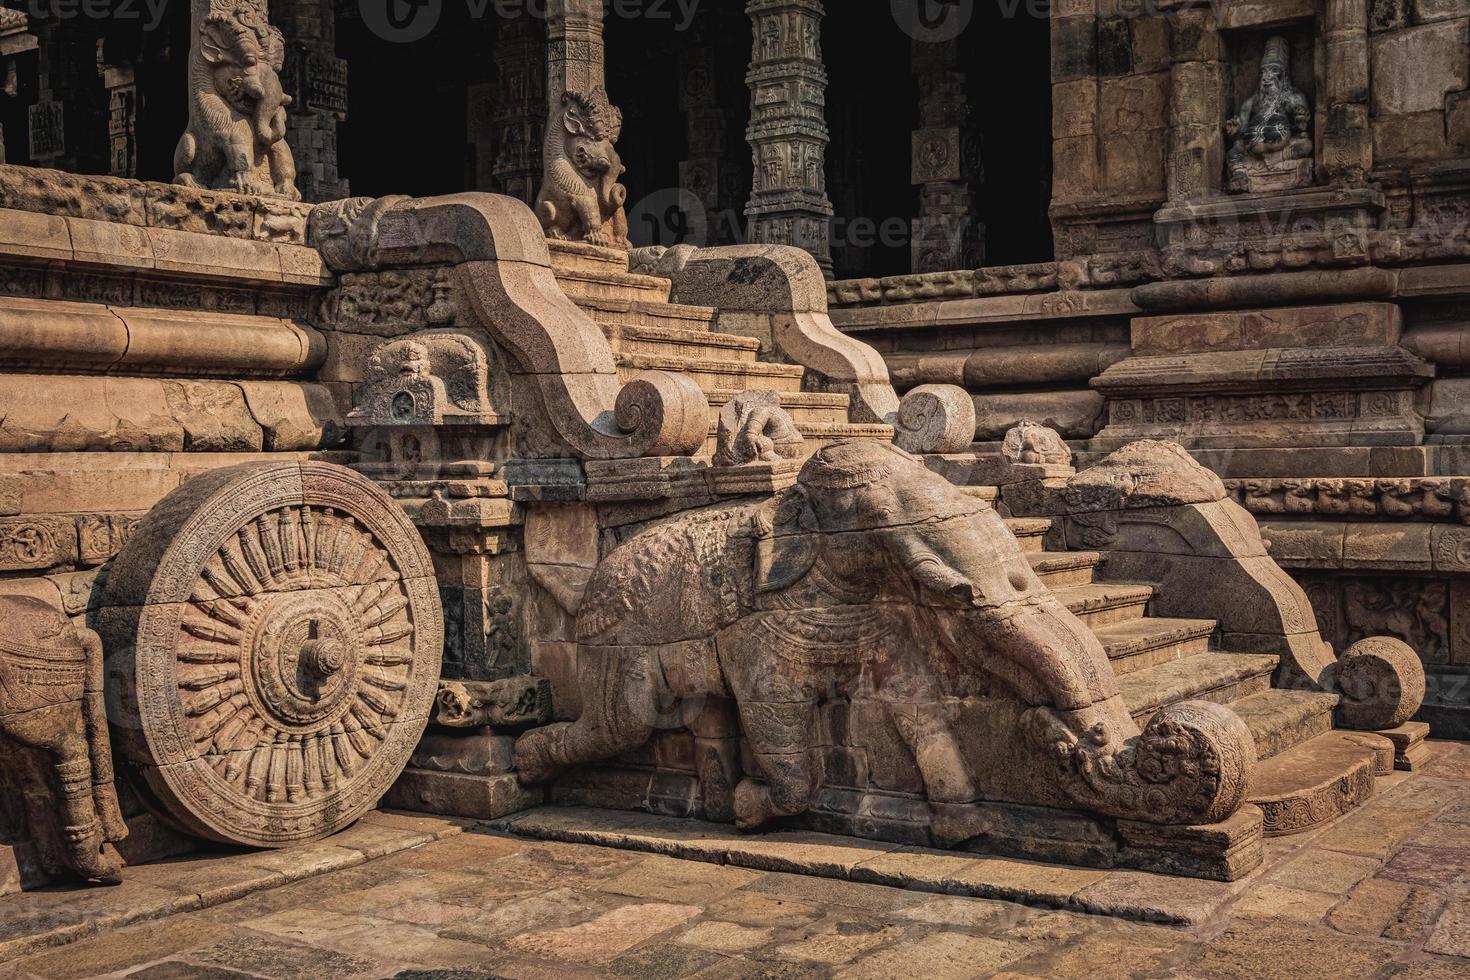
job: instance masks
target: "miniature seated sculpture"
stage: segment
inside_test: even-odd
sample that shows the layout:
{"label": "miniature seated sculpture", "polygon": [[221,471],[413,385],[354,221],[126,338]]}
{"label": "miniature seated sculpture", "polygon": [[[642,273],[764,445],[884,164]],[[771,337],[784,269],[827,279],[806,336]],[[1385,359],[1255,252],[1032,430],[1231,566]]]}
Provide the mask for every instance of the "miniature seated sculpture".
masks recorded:
{"label": "miniature seated sculpture", "polygon": [[189,122],[174,154],[175,183],[198,188],[222,190],[299,200],[294,159],[286,141],[287,109],[292,100],[284,91],[280,77],[286,50],[281,32],[267,22],[265,0],[192,0],[192,22],[195,34],[189,55]]}
{"label": "miniature seated sculpture", "polygon": [[755,463],[771,463],[796,457],[800,454],[804,440],[788,413],[781,407],[779,395],[772,391],[752,389],[743,392],[726,402],[719,413],[717,435],[717,449],[712,462],[717,466],[737,466]]}
{"label": "miniature seated sculpture", "polygon": [[1283,36],[1273,36],[1267,41],[1260,68],[1260,78],[1258,90],[1241,105],[1239,113],[1226,122],[1226,132],[1233,140],[1227,159],[1229,190],[1237,192],[1259,192],[1311,186],[1313,145],[1310,134],[1311,110],[1306,97],[1292,85],[1289,67],[1289,44]]}
{"label": "miniature seated sculpture", "polygon": [[1057,432],[1052,429],[1029,420],[1021,420],[1007,432],[1002,445],[1002,454],[1011,464],[1071,466],[1072,452]]}
{"label": "miniature seated sculpture", "polygon": [[115,792],[103,689],[102,643],[93,631],[75,628],[61,612],[40,600],[23,596],[0,596],[0,620],[6,628],[0,638],[0,744],[10,756],[17,748],[37,753],[46,765],[39,772],[46,785],[26,788],[27,802],[51,798],[55,815],[30,806],[31,833],[43,841],[59,832],[64,868],[47,868],[54,874],[66,870],[87,881],[116,885],[120,880],[121,863],[109,844],[127,836]]}
{"label": "miniature seated sculpture", "polygon": [[605,90],[600,85],[588,93],[568,91],[554,108],[546,129],[544,179],[535,210],[548,237],[559,240],[583,241],[591,245],[629,249],[625,207],[627,192],[618,180],[626,170],[615,148],[623,122],[620,111],[609,103]]}
{"label": "miniature seated sculpture", "polygon": [[[1240,806],[1255,755],[1250,733],[1234,714],[1216,705],[1188,701],[1160,712],[1141,736],[1129,714],[1101,643],[1042,583],[997,512],[892,445],[857,439],[826,446],[804,464],[796,485],[776,495],[690,511],[645,529],[604,557],[590,578],[576,622],[582,710],[579,720],[532,730],[516,743],[516,770],[528,785],[549,779],[565,767],[613,757],[646,744],[673,702],[714,696],[732,698],[758,767],[736,783],[732,803],[737,826],[750,830],[809,809],[818,787],[816,706],[831,698],[872,701],[889,716],[916,760],[930,805],[971,803],[983,799],[1068,807],[1159,823],[1205,823],[1223,820]],[[981,724],[958,726],[951,722],[956,703],[972,705]],[[977,740],[983,718],[1003,719]],[[936,840],[964,840],[935,826]]]}

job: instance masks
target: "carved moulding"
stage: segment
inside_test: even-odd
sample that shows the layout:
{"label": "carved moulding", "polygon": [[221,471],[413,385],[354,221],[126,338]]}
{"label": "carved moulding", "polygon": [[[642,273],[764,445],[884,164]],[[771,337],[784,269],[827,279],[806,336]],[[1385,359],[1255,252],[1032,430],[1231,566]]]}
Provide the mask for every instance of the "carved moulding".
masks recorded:
{"label": "carved moulding", "polygon": [[411,521],[370,479],[329,463],[290,461],[223,468],[193,478],[151,510],[113,565],[97,619],[106,644],[109,689],[117,693],[113,735],[150,801],[181,829],[208,840],[270,848],[320,838],[345,828],[377,802],[403,769],[428,720],[438,683],[443,647],[443,614],[431,559]]}
{"label": "carved moulding", "polygon": [[523,202],[499,195],[470,193],[418,200],[404,198],[356,199],[319,206],[311,216],[312,241],[330,266],[339,271],[360,271],[388,265],[447,264],[466,303],[472,326],[483,330],[506,354],[517,418],[517,454],[526,459],[569,457],[596,460],[689,454],[703,444],[709,431],[708,400],[695,382],[685,375],[651,370],[622,386],[611,349],[600,328],[563,293],[552,272],[549,251],[536,217]]}
{"label": "carved moulding", "polygon": [[681,258],[682,264],[671,272],[673,302],[714,307],[733,333],[759,320],[775,356],[808,369],[823,390],[850,396],[849,421],[892,425],[904,450],[922,453],[955,453],[967,447],[974,437],[974,406],[970,396],[957,386],[928,386],[909,395],[913,404],[901,404],[882,356],[874,348],[837,330],[828,316],[827,285],[816,259],[799,247],[777,245],[748,245],[701,249]]}

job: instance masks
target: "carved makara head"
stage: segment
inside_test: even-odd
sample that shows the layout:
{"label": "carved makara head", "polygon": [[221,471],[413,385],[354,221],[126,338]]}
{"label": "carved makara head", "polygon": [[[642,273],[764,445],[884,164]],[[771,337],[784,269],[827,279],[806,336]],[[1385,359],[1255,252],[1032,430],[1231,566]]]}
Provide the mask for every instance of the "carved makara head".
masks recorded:
{"label": "carved makara head", "polygon": [[588,93],[569,91],[563,95],[563,125],[567,136],[568,156],[579,171],[591,179],[605,174],[615,178],[623,173],[624,168],[614,146],[620,136],[622,121],[621,111],[611,104],[604,89],[600,85]]}

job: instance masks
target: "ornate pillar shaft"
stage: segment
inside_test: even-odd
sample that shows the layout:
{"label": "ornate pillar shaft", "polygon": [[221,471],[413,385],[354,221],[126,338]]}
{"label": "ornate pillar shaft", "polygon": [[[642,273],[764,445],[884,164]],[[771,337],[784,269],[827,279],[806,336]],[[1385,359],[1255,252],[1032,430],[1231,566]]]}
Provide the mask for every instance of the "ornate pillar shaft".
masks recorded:
{"label": "ornate pillar shaft", "polygon": [[953,40],[937,43],[915,40],[910,61],[920,89],[920,122],[912,137],[912,182],[921,188],[921,214],[912,222],[912,270],[917,273],[973,268],[984,264],[984,228],[975,217],[972,186],[984,180],[980,155],[971,135],[966,130],[969,113],[964,74],[959,70],[958,43]]}
{"label": "ornate pillar shaft", "polygon": [[[15,98],[19,90],[19,82],[15,59],[20,54],[37,48],[37,38],[29,32],[29,19],[25,13],[7,8],[0,8],[0,94],[10,98]],[[0,165],[6,162],[4,129],[0,126]]]}
{"label": "ornate pillar shaft", "polygon": [[826,192],[825,153],[830,138],[825,118],[826,71],[821,57],[820,26],[824,11],[822,0],[748,0],[746,10],[753,22],[754,46],[747,80],[752,94],[751,122],[747,134],[755,165],[752,197],[746,210],[752,242],[795,245],[813,254],[827,277],[833,272],[829,237],[833,208]]}
{"label": "ornate pillar shaft", "polygon": [[132,178],[138,177],[137,111],[138,105],[135,67],[131,59],[115,56],[105,49],[109,46],[103,41],[98,45],[97,68],[108,94],[109,172],[112,176]]}
{"label": "ornate pillar shaft", "polygon": [[1327,0],[1324,16],[1326,63],[1323,79],[1326,111],[1323,133],[1323,163],[1330,180],[1335,183],[1362,184],[1373,165],[1372,137],[1369,122],[1369,55],[1367,21],[1367,5],[1359,0]]}
{"label": "ornate pillar shaft", "polygon": [[1170,13],[1169,34],[1172,62],[1169,110],[1169,139],[1166,175],[1168,198],[1175,201],[1195,199],[1220,189],[1224,162],[1222,131],[1225,114],[1223,96],[1225,75],[1223,45],[1211,6],[1180,7]]}
{"label": "ornate pillar shaft", "polygon": [[495,147],[489,174],[498,191],[531,204],[535,200],[537,184],[542,172],[543,129],[548,114],[546,48],[536,18],[520,17],[506,22],[496,48],[497,76],[491,116],[491,137]]}
{"label": "ornate pillar shaft", "polygon": [[32,165],[83,173],[94,173],[106,168],[107,149],[98,120],[104,117],[105,107],[101,98],[101,86],[96,81],[96,39],[85,34],[79,21],[37,20],[33,25],[38,39],[39,90],[36,103],[29,108],[28,125]]}

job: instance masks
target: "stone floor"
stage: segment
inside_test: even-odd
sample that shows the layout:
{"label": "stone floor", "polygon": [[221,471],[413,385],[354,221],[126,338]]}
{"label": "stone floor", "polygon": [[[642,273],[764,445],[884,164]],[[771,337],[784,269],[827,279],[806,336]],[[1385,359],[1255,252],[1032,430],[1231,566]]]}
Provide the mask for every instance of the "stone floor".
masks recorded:
{"label": "stone floor", "polygon": [[[226,855],[137,869],[120,888],[72,892],[40,892],[0,899],[0,948],[11,951],[0,978],[122,976],[137,978],[324,978],[829,977],[1119,977],[1470,978],[1470,745],[1440,743],[1424,771],[1391,777],[1368,806],[1311,836],[1269,842],[1268,869],[1230,897],[1210,920],[1183,928],[889,886],[702,862],[583,844],[530,840],[442,819],[379,813],[328,845],[293,852]],[[24,954],[26,937],[34,945],[66,943]]]}

